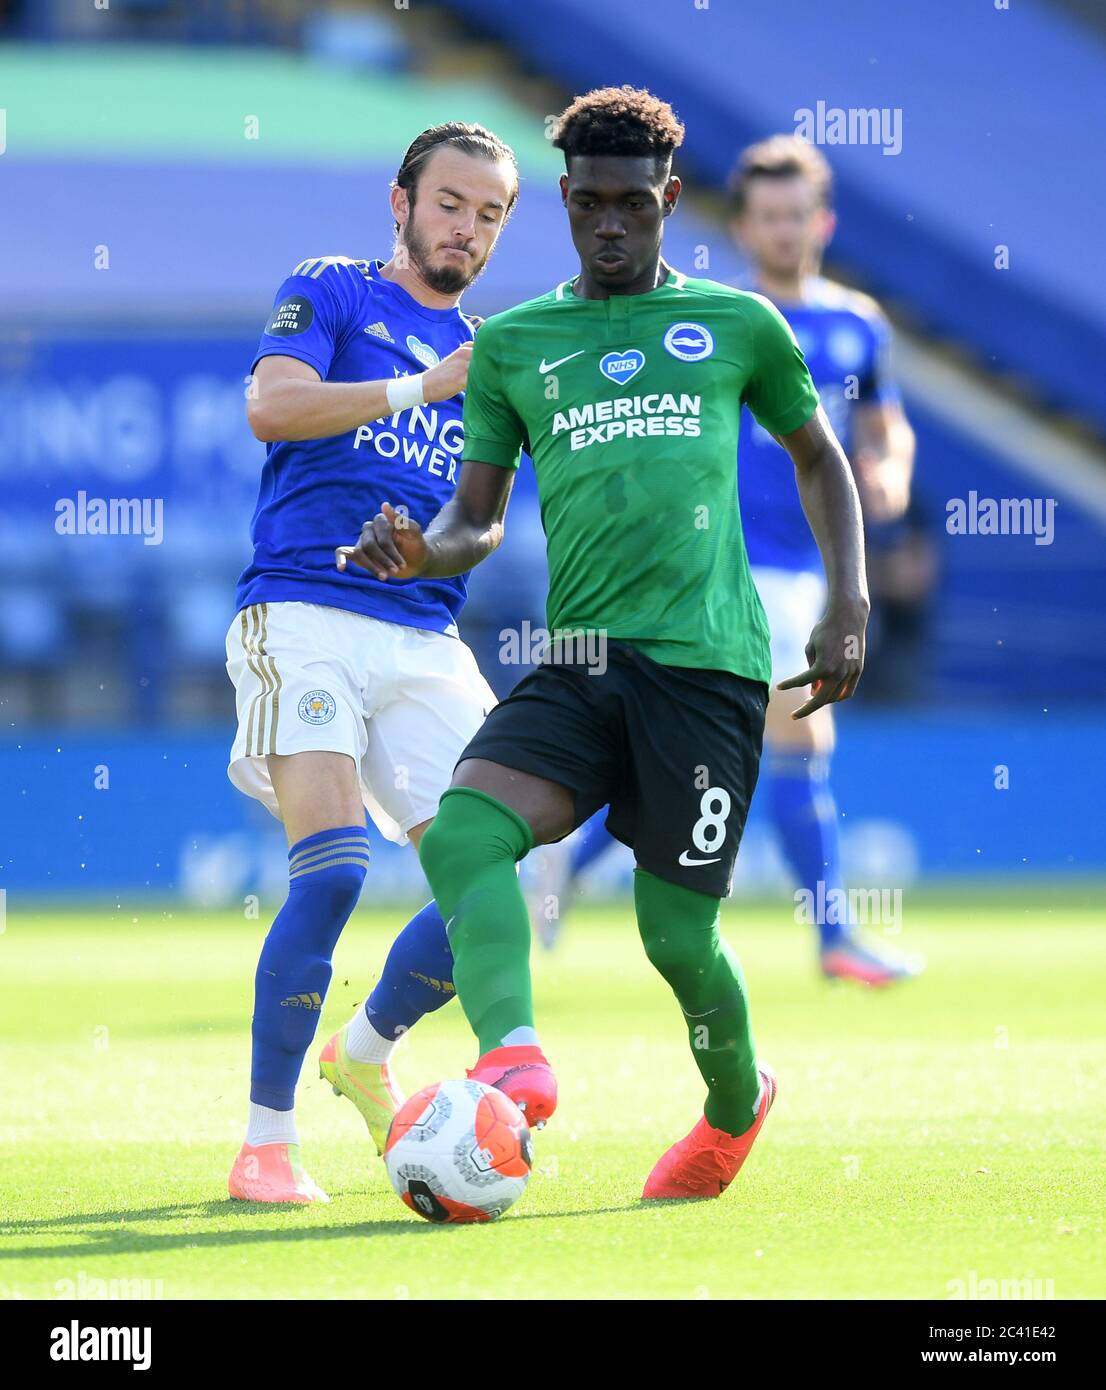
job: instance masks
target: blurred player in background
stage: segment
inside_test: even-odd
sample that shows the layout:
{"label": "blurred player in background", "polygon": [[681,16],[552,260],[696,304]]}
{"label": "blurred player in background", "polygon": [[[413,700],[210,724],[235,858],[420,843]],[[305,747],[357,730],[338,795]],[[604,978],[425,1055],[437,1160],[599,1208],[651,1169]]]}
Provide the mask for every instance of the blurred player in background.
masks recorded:
{"label": "blurred player in background", "polygon": [[[775,302],[795,333],[828,416],[853,465],[867,521],[881,524],[901,517],[908,505],[915,439],[888,368],[889,326],[873,300],[819,276],[822,255],[834,231],[831,169],[818,148],[793,136],[777,135],[743,151],[732,178],[734,238],[753,264],[752,288]],[[742,519],[750,565],[771,629],[773,686],[766,719],[762,790],[789,869],[814,902],[836,905],[843,901],[838,818],[828,778],[835,731],[829,705],[800,720],[792,718],[803,697],[799,690],[779,690],[775,683],[805,666],[805,643],[825,604],[826,590],[818,549],[806,519],[784,449],[745,408],[738,445],[738,480]],[[613,843],[600,812],[567,845],[547,847],[531,891],[531,912],[542,941],[554,944],[574,880]],[[818,923],[820,964],[825,976],[884,986],[918,972],[919,963],[859,936],[853,924],[830,909]]]}
{"label": "blurred player in background", "polygon": [[[909,503],[915,438],[889,370],[890,328],[875,301],[820,277],[821,259],[835,228],[830,167],[817,147],[792,135],[776,135],[743,151],[732,178],[734,237],[753,265],[753,288],[774,302],[794,330],[829,418],[853,465],[866,519],[879,524],[902,516]],[[753,577],[766,612],[772,636],[773,689],[766,719],[765,793],[778,839],[794,878],[819,901],[841,902],[833,890],[842,890],[838,815],[828,778],[835,737],[832,709],[828,706],[801,720],[793,719],[797,691],[775,689],[775,682],[801,665],[807,635],[827,599],[820,560],[780,445],[745,411],[738,457],[739,494]],[[917,973],[919,963],[860,937],[847,919],[818,921],[820,960],[824,974],[874,985],[888,984]]]}
{"label": "blurred player in background", "polygon": [[[365,807],[387,839],[418,844],[464,746],[496,702],[455,625],[465,598],[464,575],[388,584],[362,569],[335,570],[334,550],[390,497],[403,496],[413,519],[430,522],[455,490],[462,452],[462,403],[476,324],[458,309],[461,293],[482,272],[518,194],[518,173],[511,149],[483,127],[455,122],[425,130],[408,148],[390,194],[397,242],[387,263],[330,256],[306,260],[282,283],[255,358],[249,420],[257,438],[269,444],[252,531],[255,558],[239,580],[236,617],[227,636],[227,669],[235,686],[239,725],[228,771],[232,782],[283,820],[289,846],[289,893],[265,940],[256,974],[249,1125],[228,1182],[232,1198],[303,1203],[328,1199],[300,1166],[293,1093],[329,986],[334,946],[358,899],[370,859]],[[396,1035],[391,994],[382,1010],[374,995],[324,1051],[321,1068],[336,1090],[351,1097],[376,1136],[399,1102],[386,1068]],[[431,951],[420,972],[401,971],[401,994],[427,1012],[453,995]],[[392,955],[402,963],[411,929],[427,925],[433,942],[446,934],[431,902],[399,937]]]}

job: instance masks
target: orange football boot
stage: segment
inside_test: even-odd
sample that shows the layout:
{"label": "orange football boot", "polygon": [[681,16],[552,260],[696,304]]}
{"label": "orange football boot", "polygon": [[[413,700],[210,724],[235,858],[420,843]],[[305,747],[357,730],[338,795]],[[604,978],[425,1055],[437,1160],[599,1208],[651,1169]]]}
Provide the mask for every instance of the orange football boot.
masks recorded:
{"label": "orange football boot", "polygon": [[712,1127],[703,1116],[690,1133],[667,1150],[654,1167],[647,1180],[642,1195],[644,1199],[713,1198],[720,1196],[737,1175],[745,1161],[775,1099],[777,1088],[776,1075],[763,1063],[757,1068],[762,1082],[762,1093],[757,1115],[751,1127],[738,1137]]}
{"label": "orange football boot", "polygon": [[535,1045],[498,1046],[479,1057],[474,1068],[465,1073],[468,1078],[493,1086],[508,1096],[523,1113],[531,1130],[542,1128],[555,1111],[557,1103],[557,1084],[552,1068],[539,1047]]}
{"label": "orange football boot", "polygon": [[278,1143],[255,1146],[243,1143],[229,1175],[228,1189],[231,1199],[268,1203],[310,1204],[315,1202],[328,1203],[330,1199],[302,1168],[299,1159],[299,1144]]}

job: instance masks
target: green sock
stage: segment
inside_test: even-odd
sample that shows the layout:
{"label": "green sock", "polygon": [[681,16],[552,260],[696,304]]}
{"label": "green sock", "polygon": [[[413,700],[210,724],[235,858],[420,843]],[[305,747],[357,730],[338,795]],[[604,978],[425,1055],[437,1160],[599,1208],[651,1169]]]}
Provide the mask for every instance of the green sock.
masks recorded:
{"label": "green sock", "polygon": [[531,830],[521,816],[489,795],[472,788],[452,788],[443,795],[437,815],[420,842],[419,855],[445,924],[454,959],[453,981],[465,1015],[477,1037],[481,1054],[501,1045],[503,1039],[519,1027],[533,1028],[530,969],[531,925],[514,865],[534,846]]}
{"label": "green sock", "polygon": [[704,1109],[709,1124],[732,1135],[742,1134],[752,1125],[760,1085],[743,976],[739,962],[719,932],[719,900],[667,882],[639,868],[635,872],[635,905],[640,934],[648,957],[673,990],[685,1016],[693,1055],[709,1091]]}

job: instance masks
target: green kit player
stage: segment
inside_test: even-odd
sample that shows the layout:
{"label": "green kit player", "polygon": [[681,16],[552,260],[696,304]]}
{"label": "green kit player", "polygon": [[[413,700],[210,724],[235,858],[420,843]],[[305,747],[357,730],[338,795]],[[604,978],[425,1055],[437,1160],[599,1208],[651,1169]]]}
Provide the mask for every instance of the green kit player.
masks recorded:
{"label": "green kit player", "polygon": [[822,554],[830,597],[806,649],[809,667],[782,685],[812,688],[796,718],[851,695],[861,674],[868,609],[859,504],[850,469],[823,412],[793,334],[769,300],[674,271],[661,258],[662,231],[681,193],[670,163],[684,131],[670,107],[646,91],[612,87],[580,97],[563,113],[555,142],[567,160],[561,186],[581,271],[549,293],[487,320],[475,341],[464,409],[464,463],[455,494],[424,532],[389,504],[338,557],[390,580],[457,575],[485,559],[499,544],[520,447],[533,457],[548,548],[550,648],[544,660],[489,717],[465,750],[419,853],[448,930],[457,995],[479,1042],[480,1057],[470,1076],[500,1085],[540,1124],[555,1110],[557,1085],[534,1028],[529,967],[530,923],[514,867],[534,846],[558,840],[608,803],[608,829],[636,855],[635,908],[645,952],[677,996],[707,1093],[703,1119],[659,1160],[645,1185],[646,1198],[718,1196],[737,1174],[774,1100],[776,1078],[756,1057],[742,971],[718,926],[757,775],[771,671],[768,627],[749,573],[735,488],[734,461],[743,402],[790,453],[804,509]]}

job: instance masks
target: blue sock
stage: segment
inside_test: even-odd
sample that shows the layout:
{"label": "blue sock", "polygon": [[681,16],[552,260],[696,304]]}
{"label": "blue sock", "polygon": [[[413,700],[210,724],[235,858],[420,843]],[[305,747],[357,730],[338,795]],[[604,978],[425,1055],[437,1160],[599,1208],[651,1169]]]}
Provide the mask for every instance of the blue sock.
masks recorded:
{"label": "blue sock", "polygon": [[431,901],[412,918],[393,943],[380,979],[364,1005],[365,1014],[375,1031],[387,1038],[396,1038],[411,1027],[424,1015],[440,1008],[456,996],[453,981],[453,958],[444,923],[435,902]]}
{"label": "blue sock", "polygon": [[[808,891],[816,904],[835,903],[830,892],[842,889],[837,809],[829,785],[829,757],[822,754],[807,755],[795,752],[772,752],[767,761],[769,777],[771,815],[785,858],[801,888]],[[825,947],[840,939],[848,930],[847,923],[823,920],[838,914],[829,911],[818,913],[818,928],[821,946]],[[823,886],[821,895],[818,888],[819,880]]]}
{"label": "blue sock", "polygon": [[314,1035],[332,973],[331,958],[339,936],[357,902],[369,862],[369,841],[365,825],[326,830],[300,840],[289,852],[289,894],[266,936],[255,979],[255,1003],[252,1030],[251,1102],[277,1110],[291,1110],[302,1062]]}
{"label": "blue sock", "polygon": [[605,823],[607,807],[603,807],[581,826],[572,846],[569,863],[571,877],[574,878],[582,872],[616,842],[606,829]]}

